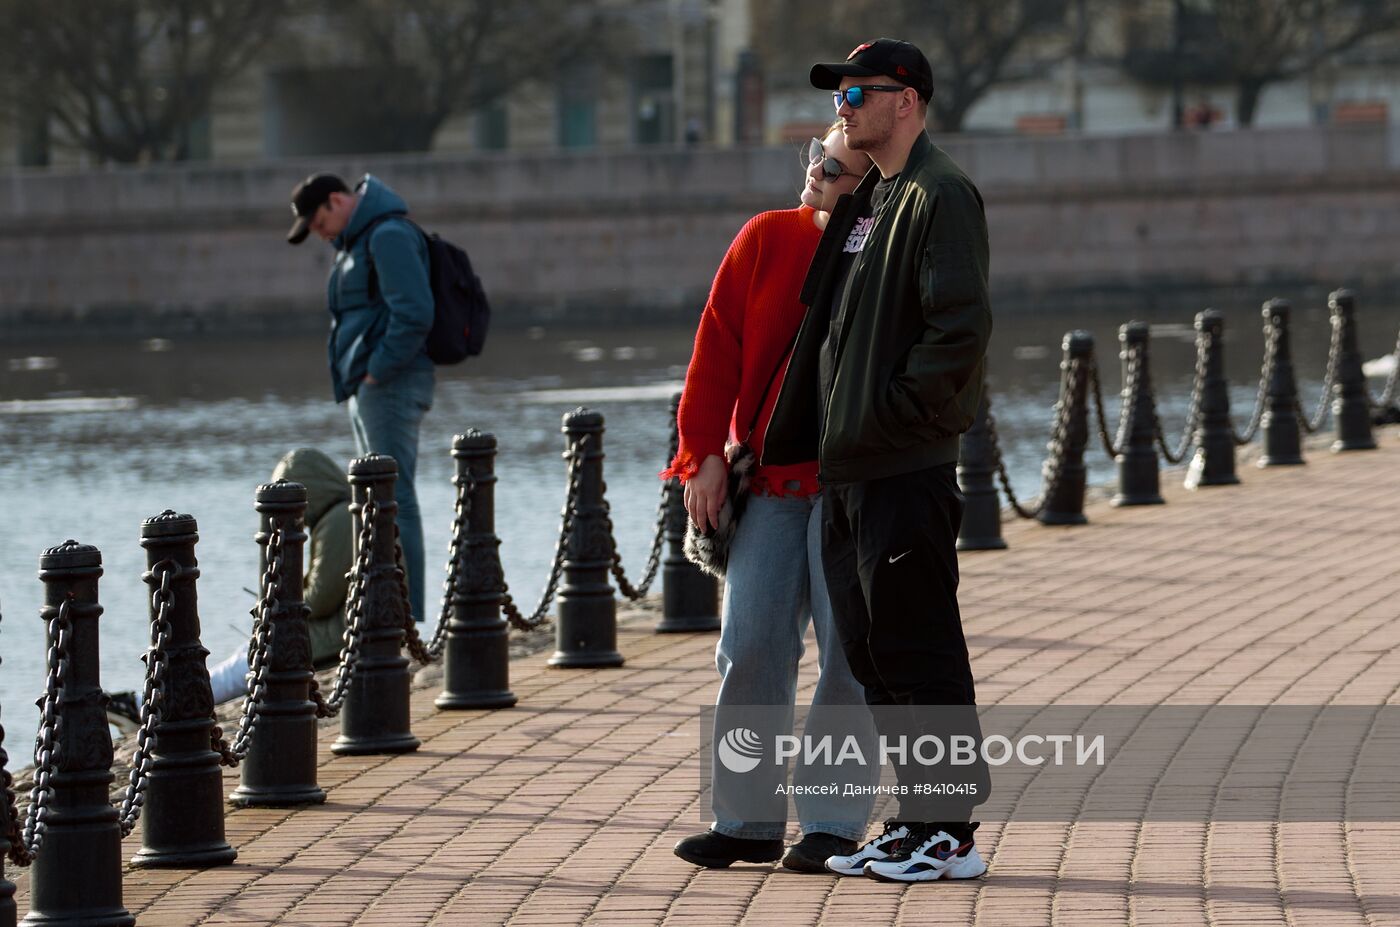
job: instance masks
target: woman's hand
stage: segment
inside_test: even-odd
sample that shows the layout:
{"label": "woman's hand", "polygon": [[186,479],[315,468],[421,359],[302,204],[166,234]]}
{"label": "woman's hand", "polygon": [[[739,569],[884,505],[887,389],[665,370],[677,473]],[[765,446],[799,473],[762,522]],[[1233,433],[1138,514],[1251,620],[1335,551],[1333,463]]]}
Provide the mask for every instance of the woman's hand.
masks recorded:
{"label": "woman's hand", "polygon": [[703,533],[718,525],[718,515],[727,493],[728,474],[725,461],[721,456],[710,454],[701,464],[696,474],[684,483],[684,503],[690,518]]}

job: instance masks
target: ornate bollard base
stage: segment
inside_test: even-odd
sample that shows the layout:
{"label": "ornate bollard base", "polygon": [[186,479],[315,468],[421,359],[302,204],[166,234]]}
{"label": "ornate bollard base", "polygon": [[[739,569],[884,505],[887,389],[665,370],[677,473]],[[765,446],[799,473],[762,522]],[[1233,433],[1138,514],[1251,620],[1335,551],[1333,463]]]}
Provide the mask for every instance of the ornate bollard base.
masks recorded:
{"label": "ornate bollard base", "polygon": [[1089,519],[1081,512],[1058,512],[1044,511],[1036,518],[1041,524],[1052,526],[1074,526],[1087,524]]}
{"label": "ornate bollard base", "polygon": [[227,796],[227,802],[237,807],[285,807],[312,804],[320,804],[326,802],[326,794],[320,787],[312,785],[294,789],[272,787],[266,788],[251,787],[241,785]]}
{"label": "ornate bollard base", "polygon": [[718,631],[721,627],[721,622],[718,615],[706,616],[668,617],[657,623],[653,630],[657,633],[697,633]]}
{"label": "ornate bollard base", "polygon": [[496,692],[479,692],[459,694],[444,692],[435,699],[434,704],[437,708],[446,710],[484,708],[506,708],[515,706],[518,701],[517,696],[511,691],[504,690]]}
{"label": "ornate bollard base", "polygon": [[1278,466],[1298,466],[1307,464],[1301,455],[1289,453],[1280,454],[1264,455],[1257,460],[1255,466],[1259,468],[1264,468]]}
{"label": "ornate bollard base", "polygon": [[618,667],[624,664],[624,657],[617,650],[583,652],[558,650],[547,661],[547,665],[564,668],[595,668]]}
{"label": "ornate bollard base", "polygon": [[680,556],[678,564],[667,560],[663,572],[663,617],[653,629],[658,633],[711,632],[721,628],[718,600],[718,583]]}
{"label": "ornate bollard base", "polygon": [[206,868],[234,863],[238,852],[228,844],[201,849],[192,848],[181,851],[160,851],[140,850],[130,860],[130,866],[137,868]]}

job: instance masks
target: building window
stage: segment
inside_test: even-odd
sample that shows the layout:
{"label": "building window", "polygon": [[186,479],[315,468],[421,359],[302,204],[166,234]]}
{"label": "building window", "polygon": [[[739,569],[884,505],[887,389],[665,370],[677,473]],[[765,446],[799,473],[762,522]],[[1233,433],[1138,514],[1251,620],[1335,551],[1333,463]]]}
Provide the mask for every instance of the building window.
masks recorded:
{"label": "building window", "polygon": [[509,145],[508,112],[505,99],[497,97],[477,110],[475,123],[477,148],[484,150],[505,150]]}
{"label": "building window", "polygon": [[599,91],[598,68],[591,62],[573,61],[565,64],[561,69],[557,95],[558,133],[558,144],[563,148],[586,148],[596,145],[596,102]]}
{"label": "building window", "polygon": [[633,77],[633,133],[636,144],[658,144],[669,143],[675,140],[673,84],[672,79],[672,57],[668,54],[644,55],[636,59]]}

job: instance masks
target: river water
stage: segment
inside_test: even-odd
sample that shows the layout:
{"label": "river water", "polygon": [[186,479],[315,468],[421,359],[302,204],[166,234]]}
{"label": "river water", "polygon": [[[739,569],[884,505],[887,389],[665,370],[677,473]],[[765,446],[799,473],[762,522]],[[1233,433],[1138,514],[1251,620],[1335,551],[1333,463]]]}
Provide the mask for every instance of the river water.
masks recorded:
{"label": "river water", "polygon": [[[216,661],[247,637],[257,571],[253,491],[287,449],[311,445],[347,462],[355,454],[345,410],[331,402],[321,338],[132,338],[101,341],[6,343],[0,353],[0,490],[7,529],[0,537],[1,699],[17,763],[28,760],[23,742],[43,680],[42,590],[35,574],[42,549],[73,538],[103,550],[102,679],[109,690],[139,687],[148,626],[141,521],[170,507],[199,519],[200,605],[204,642]],[[439,596],[453,505],[451,437],[473,426],[498,436],[497,526],[507,582],[522,607],[534,605],[546,577],[557,533],[564,486],[560,417],[581,404],[605,413],[608,493],[625,563],[634,576],[640,571],[651,536],[659,470],[666,464],[668,398],[682,381],[694,333],[689,329],[533,330],[495,332],[485,356],[440,370],[434,407],[424,422],[418,488],[427,532],[430,602]],[[1061,337],[1070,327],[1090,330],[1101,350],[1106,391],[1118,388],[1117,315],[1000,317],[989,353],[990,384],[1004,450],[1020,495],[1035,496],[1056,391]],[[1162,418],[1170,435],[1180,427],[1194,367],[1189,312],[1153,319],[1153,367]],[[1237,421],[1243,422],[1253,401],[1261,347],[1258,310],[1227,311],[1227,357]],[[1316,404],[1329,336],[1324,306],[1295,310],[1294,344],[1304,405]],[[1367,309],[1361,317],[1363,357],[1375,358],[1391,351],[1400,311]],[[1112,463],[1093,445],[1088,460],[1091,483],[1113,479]],[[1116,416],[1117,397],[1109,395],[1110,416]]]}

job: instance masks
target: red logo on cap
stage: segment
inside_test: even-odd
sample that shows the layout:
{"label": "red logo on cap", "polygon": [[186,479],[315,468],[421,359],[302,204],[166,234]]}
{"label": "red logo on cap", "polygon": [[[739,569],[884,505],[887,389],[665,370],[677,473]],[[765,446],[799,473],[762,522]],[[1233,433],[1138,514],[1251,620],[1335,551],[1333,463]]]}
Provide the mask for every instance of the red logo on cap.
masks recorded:
{"label": "red logo on cap", "polygon": [[850,60],[863,51],[871,47],[873,43],[863,43],[855,48],[848,56],[846,60]]}
{"label": "red logo on cap", "polygon": [[896,71],[898,76],[907,76],[909,71],[903,66],[897,66]]}

